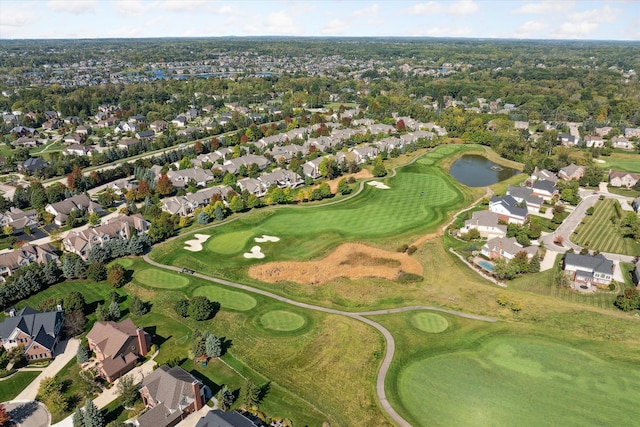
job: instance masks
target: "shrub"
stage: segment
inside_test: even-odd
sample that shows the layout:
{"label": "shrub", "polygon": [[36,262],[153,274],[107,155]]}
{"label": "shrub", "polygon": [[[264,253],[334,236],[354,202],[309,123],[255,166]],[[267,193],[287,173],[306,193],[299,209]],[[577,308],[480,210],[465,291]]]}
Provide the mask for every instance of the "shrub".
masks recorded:
{"label": "shrub", "polygon": [[215,307],[214,303],[204,296],[195,296],[189,301],[188,314],[191,317],[195,320],[199,321],[206,320],[212,317],[215,311]]}
{"label": "shrub", "polygon": [[190,304],[188,300],[186,299],[182,299],[177,301],[174,305],[174,309],[177,314],[182,317],[188,317],[189,315],[189,308]]}
{"label": "shrub", "polygon": [[417,247],[413,245],[412,245],[408,247],[407,252],[410,256],[411,255],[417,251]]}
{"label": "shrub", "polygon": [[105,280],[107,276],[107,271],[105,266],[101,263],[93,263],[88,267],[86,272],[87,278],[95,282],[99,282]]}
{"label": "shrub", "polygon": [[113,264],[109,269],[107,275],[107,281],[112,287],[117,288],[122,287],[126,282],[125,268],[118,264]]}

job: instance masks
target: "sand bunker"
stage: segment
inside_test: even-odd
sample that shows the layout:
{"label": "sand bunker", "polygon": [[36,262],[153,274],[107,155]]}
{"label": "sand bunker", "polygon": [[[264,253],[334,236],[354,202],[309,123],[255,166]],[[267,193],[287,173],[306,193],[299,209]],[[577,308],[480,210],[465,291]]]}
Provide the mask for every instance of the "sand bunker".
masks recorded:
{"label": "sand bunker", "polygon": [[279,237],[266,235],[262,235],[262,237],[258,237],[254,238],[255,242],[259,243],[272,242],[277,242],[281,239]]}
{"label": "sand bunker", "polygon": [[322,260],[305,262],[273,262],[252,266],[249,270],[249,275],[253,278],[266,282],[274,283],[284,281],[291,281],[303,284],[323,284],[341,278],[356,279],[370,277],[375,277],[394,280],[402,273],[409,273],[421,276],[424,272],[420,263],[405,253],[391,252],[355,243],[347,243],[342,245]]}
{"label": "sand bunker", "polygon": [[195,234],[194,235],[195,239],[185,241],[185,245],[184,249],[187,250],[194,252],[202,251],[203,248],[202,243],[204,243],[210,236],[211,235]]}
{"label": "sand bunker", "polygon": [[242,254],[245,258],[254,259],[261,259],[265,258],[265,254],[261,252],[261,247],[256,245],[251,248],[250,252]]}
{"label": "sand bunker", "polygon": [[390,187],[378,181],[371,181],[367,182],[368,185],[373,186],[379,189],[390,189]]}

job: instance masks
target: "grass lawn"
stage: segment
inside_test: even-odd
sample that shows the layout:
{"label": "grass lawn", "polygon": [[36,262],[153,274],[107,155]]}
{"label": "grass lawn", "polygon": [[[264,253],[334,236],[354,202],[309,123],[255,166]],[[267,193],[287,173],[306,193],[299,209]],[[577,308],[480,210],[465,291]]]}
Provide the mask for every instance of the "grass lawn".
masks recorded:
{"label": "grass lawn", "polygon": [[603,346],[598,341],[578,340],[561,330],[550,332],[535,326],[500,322],[491,324],[444,315],[451,327],[440,334],[426,334],[413,324],[414,313],[399,314],[371,317],[387,327],[394,335],[398,352],[387,379],[387,393],[391,404],[414,426],[451,425],[481,426],[492,425],[519,425],[528,426],[551,425],[631,425],[640,414],[640,409],[635,403],[640,397],[640,392],[634,385],[640,378],[639,365],[609,355],[622,350],[618,345],[607,354],[599,354]]}
{"label": "grass lawn", "polygon": [[139,269],[134,272],[134,280],[143,285],[155,288],[168,289],[177,289],[189,285],[190,280],[187,276],[172,272],[155,268],[148,268],[144,269]]}
{"label": "grass lawn", "polygon": [[17,396],[21,392],[25,389],[27,385],[31,383],[40,373],[39,371],[25,371],[21,372],[18,372],[6,379],[0,382],[0,402],[3,402],[11,400]]}
{"label": "grass lawn", "polygon": [[283,310],[273,310],[275,311],[270,311],[264,314],[260,317],[260,323],[265,328],[277,331],[293,331],[302,328],[306,322],[304,317],[296,313]]}
{"label": "grass lawn", "polygon": [[603,163],[595,163],[595,165],[607,170],[611,169],[615,171],[622,171],[640,173],[640,156],[637,152],[615,151],[609,156],[602,156],[598,159],[606,161]]}
{"label": "grass lawn", "polygon": [[198,287],[193,293],[193,295],[203,295],[213,301],[217,301],[221,304],[221,308],[239,311],[246,311],[256,307],[257,301],[253,297],[245,293],[230,290],[219,286],[211,285]]}
{"label": "grass lawn", "polygon": [[[617,226],[611,222],[610,218],[616,215],[616,211],[614,205],[614,200],[610,199],[606,199],[597,202],[594,206],[595,209],[593,215],[585,217],[582,224],[578,226],[576,233],[572,237],[572,241],[581,246],[594,250],[605,252],[624,254],[634,256],[640,253],[640,244],[636,243],[633,239],[623,237]],[[627,211],[623,211],[624,216]]]}

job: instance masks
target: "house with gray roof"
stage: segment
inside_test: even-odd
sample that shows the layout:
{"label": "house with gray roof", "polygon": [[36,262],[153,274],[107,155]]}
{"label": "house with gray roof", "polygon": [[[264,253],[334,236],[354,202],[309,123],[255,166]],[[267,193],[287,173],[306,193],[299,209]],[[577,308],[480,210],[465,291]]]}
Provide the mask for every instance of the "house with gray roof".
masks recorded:
{"label": "house with gray roof", "polygon": [[278,186],[280,188],[295,188],[299,186],[304,184],[304,180],[301,176],[294,172],[286,169],[277,169],[269,173],[263,174],[257,178],[268,188],[274,185]]}
{"label": "house with gray roof", "polygon": [[515,198],[509,195],[506,195],[501,197],[497,196],[493,196],[490,200],[489,206],[489,210],[497,214],[499,219],[508,223],[524,224],[528,216],[528,212],[526,204],[519,204]]}
{"label": "house with gray roof", "polygon": [[530,259],[537,253],[538,248],[535,246],[530,246],[524,247],[518,243],[515,238],[498,237],[488,241],[481,247],[481,254],[490,259],[503,258],[509,260],[515,257],[520,252],[524,252],[527,254],[527,258]]}
{"label": "house with gray roof", "polygon": [[545,201],[549,201],[560,192],[553,181],[541,180],[535,180],[531,186],[532,191],[533,195],[541,198]]}
{"label": "house with gray roof", "polygon": [[634,187],[640,178],[640,175],[634,173],[610,170],[608,175],[609,185],[617,187],[624,187],[629,188]]}
{"label": "house with gray roof", "polygon": [[204,187],[210,182],[214,180],[214,176],[211,171],[199,168],[191,168],[187,169],[174,171],[170,169],[166,174],[176,188],[183,188],[187,186],[190,180],[194,180],[198,186]]}
{"label": "house with gray roof", "polygon": [[557,175],[553,172],[549,171],[545,169],[540,169],[536,167],[531,175],[531,179],[532,181],[543,180],[549,181],[554,183],[555,184],[558,180],[558,179]]}
{"label": "house with gray roof", "polygon": [[473,212],[471,219],[465,221],[465,225],[459,230],[459,234],[467,234],[470,230],[475,229],[479,232],[481,237],[491,239],[498,237],[505,237],[507,232],[507,226],[503,224],[499,224],[499,219],[498,214],[487,210]]}
{"label": "house with gray roof", "polygon": [[602,285],[609,285],[613,279],[614,263],[601,254],[595,255],[586,255],[571,253],[566,253],[564,260],[564,272],[575,282],[593,286]]}
{"label": "house with gray roof", "polygon": [[63,324],[64,315],[60,306],[57,311],[42,312],[26,307],[19,311],[11,310],[10,317],[4,320],[0,325],[0,342],[7,351],[19,345],[24,346],[24,354],[28,360],[35,360],[40,359],[53,358],[55,353],[55,348],[59,340]]}
{"label": "house with gray roof", "polygon": [[55,216],[54,223],[59,226],[64,225],[68,217],[72,211],[86,211],[89,213],[102,213],[103,211],[102,206],[92,200],[85,194],[81,193],[59,202],[45,205],[45,210]]}
{"label": "house with gray roof", "polygon": [[227,412],[217,409],[208,412],[205,416],[201,417],[196,424],[195,427],[258,427],[263,425],[262,422],[256,423],[246,416],[237,411],[229,411]]}
{"label": "house with gray roof", "polygon": [[133,422],[137,427],[173,427],[190,414],[199,410],[203,407],[210,393],[207,387],[198,379],[180,367],[170,368],[164,364],[145,377],[144,377],[139,390],[147,410]]}
{"label": "house with gray roof", "polygon": [[538,213],[544,201],[541,197],[536,196],[531,188],[527,187],[517,186],[509,186],[506,193],[511,196],[519,203],[525,202],[527,207],[527,211]]}
{"label": "house with gray roof", "polygon": [[561,169],[558,173],[558,177],[564,180],[568,181],[573,180],[577,180],[581,179],[584,175],[585,170],[584,167],[576,165],[572,163],[572,164]]}
{"label": "house with gray roof", "polygon": [[42,264],[46,264],[50,261],[55,261],[59,258],[54,248],[50,245],[46,243],[41,245],[36,245],[26,244],[19,248],[11,251],[0,254],[0,282],[4,282],[6,277],[11,276],[17,269],[35,262]]}
{"label": "house with gray roof", "polygon": [[18,171],[25,172],[29,174],[35,174],[43,169],[48,166],[47,162],[39,158],[30,157],[30,158],[26,160],[18,165]]}

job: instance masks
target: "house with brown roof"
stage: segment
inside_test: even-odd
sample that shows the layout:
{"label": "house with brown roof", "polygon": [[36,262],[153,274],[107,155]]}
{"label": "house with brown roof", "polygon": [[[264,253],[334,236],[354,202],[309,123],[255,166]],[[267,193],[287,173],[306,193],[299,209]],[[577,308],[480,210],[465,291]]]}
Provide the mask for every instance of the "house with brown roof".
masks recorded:
{"label": "house with brown roof", "polygon": [[488,241],[481,247],[481,253],[489,259],[502,258],[509,260],[515,257],[520,252],[524,252],[527,254],[527,258],[530,259],[537,253],[538,248],[535,246],[524,247],[518,243],[515,238],[498,237]]}
{"label": "house with brown roof", "polygon": [[198,379],[179,367],[170,368],[164,364],[143,379],[139,390],[147,410],[135,420],[134,424],[139,427],[173,427],[190,414],[202,408],[211,391]]}
{"label": "house with brown roof", "polygon": [[145,356],[148,352],[151,341],[150,335],[133,323],[131,319],[126,319],[119,323],[113,322],[96,322],[91,330],[87,335],[89,349],[94,352],[99,363],[98,365],[100,376],[111,383],[134,368],[139,358]]}
{"label": "house with brown roof", "polygon": [[38,311],[29,307],[26,307],[16,313],[14,309],[10,311],[10,317],[4,320],[0,325],[0,343],[4,348],[8,350],[20,345],[24,346],[24,352],[26,359],[31,360],[53,358],[55,354],[55,348],[59,341],[60,335],[63,325],[64,315],[60,306],[57,311],[43,312]]}
{"label": "house with brown roof", "polygon": [[562,179],[567,181],[574,180],[578,180],[583,177],[585,172],[584,167],[576,165],[572,163],[572,164],[561,169],[558,173],[558,177]]}
{"label": "house with brown roof", "polygon": [[102,206],[92,200],[85,194],[78,194],[65,200],[55,203],[46,205],[44,210],[55,216],[54,223],[59,226],[64,225],[68,217],[72,211],[86,211],[90,213],[100,213],[103,211]]}
{"label": "house with brown roof", "polygon": [[608,177],[609,181],[609,185],[617,187],[624,187],[629,188],[634,187],[640,178],[640,175],[633,173],[618,171],[614,171],[610,170]]}
{"label": "house with brown roof", "polygon": [[6,253],[0,254],[0,283],[5,281],[5,278],[12,275],[17,270],[21,267],[28,265],[34,262],[45,264],[50,261],[58,260],[58,256],[52,246],[48,244],[33,246],[29,244],[25,244],[20,248]]}

